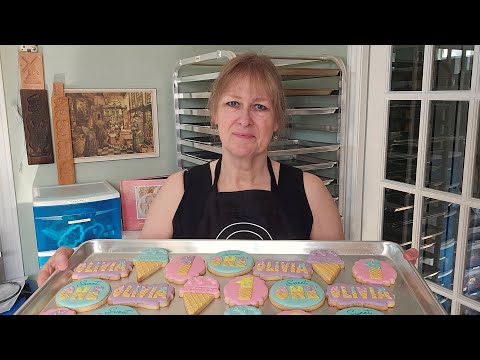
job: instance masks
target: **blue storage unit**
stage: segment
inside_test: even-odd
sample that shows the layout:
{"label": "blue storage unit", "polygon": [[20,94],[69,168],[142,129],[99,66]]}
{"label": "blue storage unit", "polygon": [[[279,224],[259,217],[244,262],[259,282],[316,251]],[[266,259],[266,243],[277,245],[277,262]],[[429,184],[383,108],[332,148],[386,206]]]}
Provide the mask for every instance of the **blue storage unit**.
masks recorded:
{"label": "blue storage unit", "polygon": [[122,239],[120,194],[107,182],[103,182],[39,187],[33,188],[33,211],[40,268],[59,247],[64,246],[75,248],[85,241],[92,239]]}

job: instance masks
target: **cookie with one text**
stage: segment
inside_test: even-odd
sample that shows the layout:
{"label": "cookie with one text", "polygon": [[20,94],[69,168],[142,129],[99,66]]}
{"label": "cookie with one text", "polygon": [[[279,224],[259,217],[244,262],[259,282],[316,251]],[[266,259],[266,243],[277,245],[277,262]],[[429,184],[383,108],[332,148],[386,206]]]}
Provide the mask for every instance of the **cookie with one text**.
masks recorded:
{"label": "cookie with one text", "polygon": [[270,289],[269,296],[271,303],[278,308],[284,310],[299,309],[307,311],[312,311],[323,305],[325,298],[325,292],[318,283],[305,279],[284,279],[274,283]]}
{"label": "cookie with one text", "polygon": [[176,256],[166,265],[165,270],[165,279],[171,283],[180,284],[184,284],[189,279],[193,277],[205,274],[206,270],[205,262],[200,256],[192,255],[187,255],[185,256]]}
{"label": "cookie with one text", "polygon": [[228,277],[233,277],[243,275],[247,273],[251,270],[254,265],[254,260],[252,256],[245,252],[238,250],[229,250],[215,253],[208,259],[207,264],[208,269],[211,273],[219,276]]}
{"label": "cookie with one text", "polygon": [[252,306],[233,306],[225,311],[223,315],[262,315],[262,311],[256,307]]}
{"label": "cookie with one text", "polygon": [[355,262],[352,268],[352,274],[357,282],[364,284],[373,284],[389,286],[394,284],[397,277],[397,273],[395,269],[388,263],[382,260],[370,258],[365,259],[360,259]]}
{"label": "cookie with one text", "polygon": [[165,267],[169,259],[168,250],[163,248],[148,248],[141,251],[138,255],[133,258],[133,262],[136,272],[137,281],[140,282],[144,280],[162,268]]}
{"label": "cookie with one text", "polygon": [[295,310],[285,310],[276,314],[277,315],[312,315],[312,314],[303,310],[297,309],[293,309]]}
{"label": "cookie with one text", "polygon": [[117,306],[108,306],[100,308],[90,313],[89,315],[141,315],[138,311],[131,307],[123,305],[119,305]]}
{"label": "cookie with one text", "polygon": [[135,282],[129,282],[118,286],[114,289],[108,298],[108,303],[111,305],[125,305],[155,310],[160,308],[168,306],[173,299],[175,292],[175,288],[165,283],[159,284],[142,284]]}
{"label": "cookie with one text", "polygon": [[43,311],[38,315],[76,315],[76,312],[73,310],[63,307],[60,308],[56,307],[58,308],[54,308],[47,310]]}
{"label": "cookie with one text", "polygon": [[189,279],[184,286],[180,289],[179,294],[184,300],[184,305],[188,315],[193,315],[198,314],[203,310],[216,298],[220,298],[219,282],[214,278],[207,276],[199,276]]}
{"label": "cookie with one text", "polygon": [[349,307],[351,308],[346,308],[341,310],[335,313],[337,314],[334,315],[383,315],[385,314],[378,310],[362,307]]}
{"label": "cookie with one text", "polygon": [[227,304],[231,306],[240,305],[254,306],[257,307],[263,305],[268,296],[268,288],[264,280],[258,277],[251,275],[244,275],[231,279],[224,287],[224,299]]}
{"label": "cookie with one text", "polygon": [[253,275],[257,276],[265,280],[280,280],[286,278],[300,278],[311,279],[313,273],[312,267],[308,262],[297,260],[289,260],[267,259],[256,260],[253,270]]}
{"label": "cookie with one text", "polygon": [[132,262],[125,259],[116,259],[118,260],[104,261],[89,261],[80,263],[74,270],[72,275],[72,279],[76,280],[80,279],[89,278],[97,278],[109,280],[118,280],[121,278],[127,277],[132,270],[133,266]]}
{"label": "cookie with one text", "polygon": [[66,285],[56,293],[55,299],[57,306],[71,309],[77,312],[84,312],[96,309],[103,305],[106,301],[111,289],[109,283],[100,279],[88,278],[90,279],[83,279],[72,282]]}

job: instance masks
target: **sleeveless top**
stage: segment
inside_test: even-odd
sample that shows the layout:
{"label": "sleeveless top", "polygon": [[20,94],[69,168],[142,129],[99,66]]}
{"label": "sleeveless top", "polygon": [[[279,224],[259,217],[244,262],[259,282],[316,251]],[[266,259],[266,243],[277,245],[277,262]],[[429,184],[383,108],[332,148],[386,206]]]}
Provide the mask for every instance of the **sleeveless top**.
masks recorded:
{"label": "sleeveless top", "polygon": [[263,190],[248,190],[232,192],[218,192],[217,184],[220,175],[222,158],[220,157],[215,168],[215,178],[212,186],[210,167],[209,163],[196,166],[184,172],[184,194],[173,219],[173,239],[234,239],[257,240],[279,240],[290,239],[309,240],[313,221],[312,213],[305,193],[302,170],[285,164],[280,164],[279,180],[277,185],[270,159],[267,158],[268,169],[271,177],[271,191]]}

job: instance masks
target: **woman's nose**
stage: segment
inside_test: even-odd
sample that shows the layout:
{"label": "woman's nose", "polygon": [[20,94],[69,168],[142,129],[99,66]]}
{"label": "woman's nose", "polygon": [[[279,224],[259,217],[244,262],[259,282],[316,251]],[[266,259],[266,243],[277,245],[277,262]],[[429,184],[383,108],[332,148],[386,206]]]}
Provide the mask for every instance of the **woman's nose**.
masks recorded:
{"label": "woman's nose", "polygon": [[253,122],[252,119],[249,109],[242,109],[240,114],[239,115],[238,122],[243,126],[247,126],[251,124]]}

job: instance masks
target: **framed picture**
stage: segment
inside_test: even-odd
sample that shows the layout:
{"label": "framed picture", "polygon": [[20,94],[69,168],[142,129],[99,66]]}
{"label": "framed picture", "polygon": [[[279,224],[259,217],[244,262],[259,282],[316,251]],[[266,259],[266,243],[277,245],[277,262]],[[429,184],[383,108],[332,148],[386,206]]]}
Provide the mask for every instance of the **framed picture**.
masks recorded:
{"label": "framed picture", "polygon": [[151,157],[159,157],[159,150],[156,93],[156,89],[64,89],[65,94],[68,98],[72,138],[74,163]]}
{"label": "framed picture", "polygon": [[150,205],[152,201],[168,177],[168,175],[163,175],[163,176],[135,179],[126,179],[120,181],[120,193],[122,213],[122,225],[124,231],[133,230],[142,230]]}

